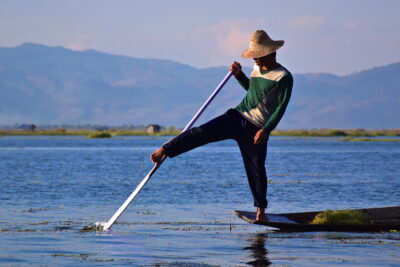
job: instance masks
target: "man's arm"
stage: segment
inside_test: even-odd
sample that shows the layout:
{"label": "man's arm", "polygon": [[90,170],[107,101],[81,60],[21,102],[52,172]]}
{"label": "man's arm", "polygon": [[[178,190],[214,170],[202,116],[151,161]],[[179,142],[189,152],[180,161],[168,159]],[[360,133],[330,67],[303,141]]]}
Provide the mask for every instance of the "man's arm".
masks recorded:
{"label": "man's arm", "polygon": [[247,91],[249,88],[249,80],[247,76],[241,71],[238,75],[235,75],[235,77],[241,86]]}
{"label": "man's arm", "polygon": [[249,88],[249,80],[247,76],[243,73],[241,65],[238,62],[234,61],[231,66],[230,69],[241,86],[247,91]]}
{"label": "man's arm", "polygon": [[289,101],[291,94],[293,84],[293,80],[291,76],[288,76],[281,81],[280,88],[281,92],[278,96],[278,105],[274,112],[271,115],[270,119],[266,123],[263,128],[258,131],[257,132],[254,137],[254,144],[263,144],[267,141],[269,136],[272,131],[277,125],[283,116]]}
{"label": "man's arm", "polygon": [[278,104],[275,110],[271,115],[269,119],[263,127],[263,128],[268,134],[272,132],[275,128],[283,116],[287,106],[290,99],[291,93],[292,92],[293,80],[292,76],[285,76],[279,83],[280,88],[280,92],[278,96]]}

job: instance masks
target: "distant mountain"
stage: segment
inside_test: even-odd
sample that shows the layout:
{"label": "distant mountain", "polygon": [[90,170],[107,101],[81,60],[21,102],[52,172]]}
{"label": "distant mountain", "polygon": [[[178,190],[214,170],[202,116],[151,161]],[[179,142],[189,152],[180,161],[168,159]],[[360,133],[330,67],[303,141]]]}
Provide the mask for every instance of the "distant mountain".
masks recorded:
{"label": "distant mountain", "polygon": [[[13,48],[0,48],[0,125],[18,123],[55,124],[65,123],[70,124],[146,124],[155,123],[163,125],[184,126],[218,84],[227,72],[227,67],[200,69],[167,60],[133,58],[102,53],[92,50],[74,51],[59,47],[51,47],[29,43]],[[379,67],[342,77],[329,74],[296,74],[292,99],[286,114],[278,128],[400,128],[400,88],[396,78],[400,76],[400,62],[383,67]],[[230,107],[236,106],[246,93],[232,78],[221,93],[202,117],[204,121],[223,112]]]}

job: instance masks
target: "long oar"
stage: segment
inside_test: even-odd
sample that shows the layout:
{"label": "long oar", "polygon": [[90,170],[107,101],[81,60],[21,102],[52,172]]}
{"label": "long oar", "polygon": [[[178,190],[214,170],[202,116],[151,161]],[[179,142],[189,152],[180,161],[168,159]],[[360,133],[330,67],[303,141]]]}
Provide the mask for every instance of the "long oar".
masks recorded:
{"label": "long oar", "polygon": [[[96,222],[96,226],[106,231],[109,230],[114,223],[121,215],[129,205],[131,202],[141,190],[151,177],[166,159],[166,156],[164,156],[159,163],[155,165],[126,200],[121,206],[109,220],[108,222],[100,222],[102,223]],[[189,130],[205,110],[219,92],[223,87],[232,75],[231,70],[224,78],[202,106],[186,126],[182,132]]]}

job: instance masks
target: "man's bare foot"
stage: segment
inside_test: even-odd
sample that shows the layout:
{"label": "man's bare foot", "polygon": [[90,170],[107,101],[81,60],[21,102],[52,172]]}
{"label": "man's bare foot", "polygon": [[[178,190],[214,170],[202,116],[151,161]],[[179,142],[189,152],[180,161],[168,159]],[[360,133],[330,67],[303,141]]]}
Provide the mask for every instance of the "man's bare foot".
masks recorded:
{"label": "man's bare foot", "polygon": [[154,164],[158,164],[161,160],[165,154],[165,149],[164,151],[163,147],[160,147],[160,148],[156,150],[156,151],[151,154],[150,159]]}
{"label": "man's bare foot", "polygon": [[265,208],[257,208],[256,221],[257,222],[264,221],[268,221],[268,219],[265,213]]}

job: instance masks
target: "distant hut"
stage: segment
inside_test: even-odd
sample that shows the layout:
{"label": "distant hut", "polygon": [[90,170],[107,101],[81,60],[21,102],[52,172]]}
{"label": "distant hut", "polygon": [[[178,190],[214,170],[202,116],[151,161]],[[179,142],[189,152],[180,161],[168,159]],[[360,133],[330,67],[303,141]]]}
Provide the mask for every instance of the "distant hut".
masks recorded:
{"label": "distant hut", "polygon": [[156,124],[151,124],[147,126],[146,129],[147,133],[152,134],[160,132],[161,128],[161,126]]}

